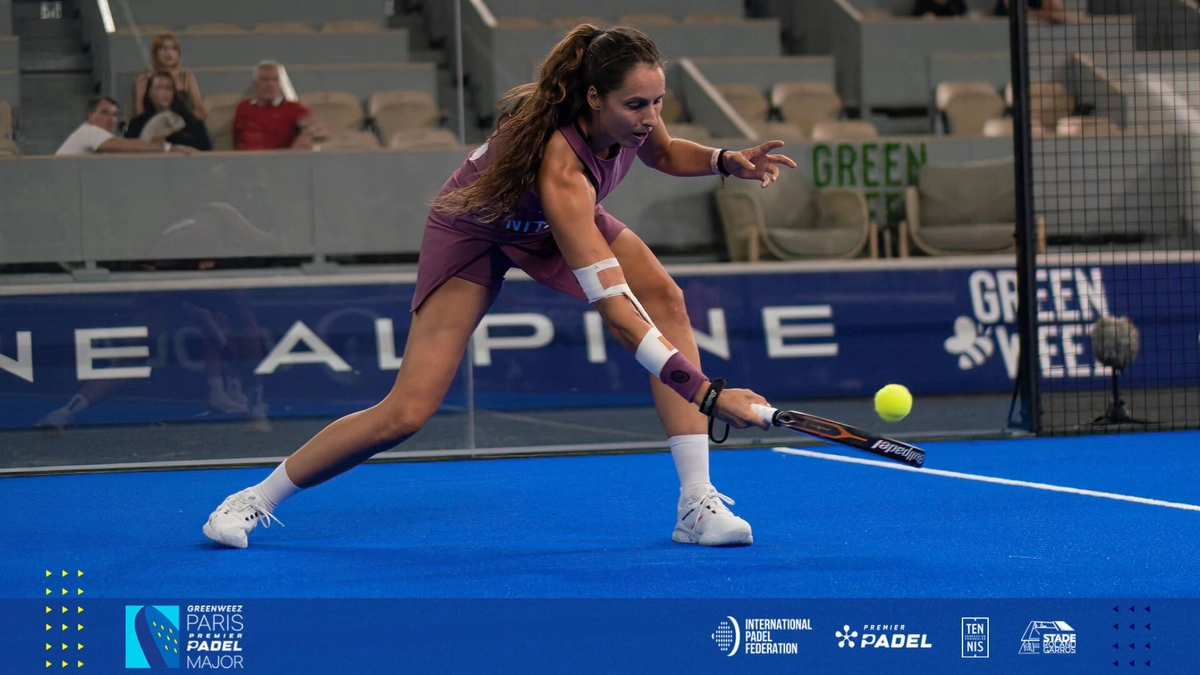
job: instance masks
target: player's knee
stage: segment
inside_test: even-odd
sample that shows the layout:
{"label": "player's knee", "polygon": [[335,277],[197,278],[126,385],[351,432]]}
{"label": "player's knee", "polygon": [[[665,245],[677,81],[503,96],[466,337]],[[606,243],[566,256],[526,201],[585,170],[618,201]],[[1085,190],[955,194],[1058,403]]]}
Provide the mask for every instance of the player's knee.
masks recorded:
{"label": "player's knee", "polygon": [[654,320],[656,324],[685,323],[689,320],[683,291],[673,280],[668,277],[662,283],[656,284],[645,291],[647,297],[638,296]]}
{"label": "player's knee", "polygon": [[376,439],[381,443],[398,443],[418,432],[433,414],[435,408],[419,404],[393,404],[382,405],[380,422],[377,427],[380,438]]}

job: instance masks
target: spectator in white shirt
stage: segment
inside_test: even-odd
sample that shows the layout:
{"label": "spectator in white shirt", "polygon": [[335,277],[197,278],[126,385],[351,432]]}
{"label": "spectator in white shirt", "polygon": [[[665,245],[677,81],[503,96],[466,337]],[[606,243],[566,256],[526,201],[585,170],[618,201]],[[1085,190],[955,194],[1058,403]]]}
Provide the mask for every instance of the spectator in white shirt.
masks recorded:
{"label": "spectator in white shirt", "polygon": [[174,145],[168,142],[160,143],[143,142],[142,140],[121,138],[116,135],[119,109],[116,101],[109,97],[105,96],[90,99],[86,111],[86,121],[69,136],[57,150],[56,155],[85,155],[95,153],[165,153],[194,154],[195,150],[191,147]]}

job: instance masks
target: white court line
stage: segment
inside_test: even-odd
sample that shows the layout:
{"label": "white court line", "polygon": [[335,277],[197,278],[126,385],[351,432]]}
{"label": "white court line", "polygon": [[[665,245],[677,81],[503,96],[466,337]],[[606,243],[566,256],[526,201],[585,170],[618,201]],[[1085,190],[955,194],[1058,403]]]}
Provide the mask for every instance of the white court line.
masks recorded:
{"label": "white court line", "polygon": [[828,454],[787,447],[775,447],[772,451],[780,453],[854,464],[866,465],[927,475],[933,475],[979,482],[1030,488],[1047,491],[1080,495],[1190,511],[1200,512],[1200,505],[1166,501],[1128,495],[1055,485],[942,470],[925,468],[920,469],[894,463]]}

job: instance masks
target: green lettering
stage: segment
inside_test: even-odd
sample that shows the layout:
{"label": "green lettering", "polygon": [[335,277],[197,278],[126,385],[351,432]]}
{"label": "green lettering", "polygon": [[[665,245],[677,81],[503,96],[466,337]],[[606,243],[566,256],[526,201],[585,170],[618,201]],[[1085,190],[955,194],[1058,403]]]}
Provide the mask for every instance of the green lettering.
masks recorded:
{"label": "green lettering", "polygon": [[913,145],[907,145],[907,185],[917,185],[919,169],[926,163],[926,147],[924,143],[920,143],[918,149],[915,149]]}
{"label": "green lettering", "polygon": [[837,152],[838,162],[838,187],[857,187],[857,182],[854,170],[857,160],[857,153],[853,145],[846,144],[839,144]]}
{"label": "green lettering", "polygon": [[863,179],[863,183],[864,187],[879,187],[880,183],[875,174],[875,170],[878,166],[876,159],[878,155],[879,147],[878,143],[866,143],[862,145]]}
{"label": "green lettering", "polygon": [[884,145],[884,182],[887,186],[896,187],[903,185],[900,178],[892,172],[899,167],[899,162],[895,154],[899,152],[901,148],[900,143],[891,142]]}
{"label": "green lettering", "polygon": [[827,144],[818,144],[813,146],[812,153],[813,176],[815,187],[821,188],[830,186],[833,180],[832,157],[832,150]]}
{"label": "green lettering", "polygon": [[868,206],[869,221],[876,222],[877,212],[877,205],[881,197],[881,193],[877,191],[864,192],[864,198]]}

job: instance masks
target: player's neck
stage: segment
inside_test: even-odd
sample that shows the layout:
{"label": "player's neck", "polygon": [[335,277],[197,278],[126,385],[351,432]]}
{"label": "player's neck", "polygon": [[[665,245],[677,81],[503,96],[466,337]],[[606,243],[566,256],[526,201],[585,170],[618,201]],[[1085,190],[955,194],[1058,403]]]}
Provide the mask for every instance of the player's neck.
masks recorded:
{"label": "player's neck", "polygon": [[586,117],[580,117],[576,122],[577,129],[593,154],[602,159],[610,159],[619,149],[617,141],[602,134],[595,133],[592,121]]}

